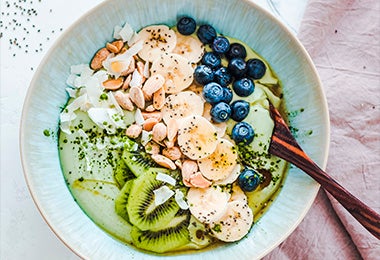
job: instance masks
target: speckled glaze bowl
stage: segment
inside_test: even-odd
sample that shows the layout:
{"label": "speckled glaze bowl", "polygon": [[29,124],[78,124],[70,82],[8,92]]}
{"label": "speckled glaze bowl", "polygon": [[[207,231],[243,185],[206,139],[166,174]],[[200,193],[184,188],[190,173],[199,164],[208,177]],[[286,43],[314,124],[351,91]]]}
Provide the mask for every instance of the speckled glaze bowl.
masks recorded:
{"label": "speckled glaze bowl", "polygon": [[[299,130],[297,138],[304,149],[320,166],[325,167],[328,152],[329,132],[329,121],[326,102],[317,73],[308,55],[297,39],[276,19],[261,8],[247,0],[110,0],[101,4],[85,15],[68,29],[50,50],[40,65],[33,79],[24,104],[20,136],[22,162],[27,182],[33,198],[44,219],[58,237],[79,256],[86,259],[158,259],[158,256],[142,252],[121,243],[111,237],[92,222],[74,201],[66,185],[61,171],[58,152],[57,137],[60,110],[67,100],[65,89],[70,66],[74,64],[88,63],[98,48],[112,39],[114,26],[127,22],[137,30],[145,25],[161,23],[174,25],[178,17],[185,14],[194,17],[200,23],[210,23],[221,33],[244,41],[268,61],[282,82],[288,111],[292,113],[304,109],[299,115],[290,118],[290,123]],[[237,243],[233,243],[210,250],[187,254],[173,255],[168,258],[178,259],[256,259],[264,256],[286,239],[301,221],[313,202],[319,187],[313,180],[292,166],[280,194],[266,213],[254,226],[248,236]],[[43,136],[44,129],[51,129],[55,134],[49,137]]]}

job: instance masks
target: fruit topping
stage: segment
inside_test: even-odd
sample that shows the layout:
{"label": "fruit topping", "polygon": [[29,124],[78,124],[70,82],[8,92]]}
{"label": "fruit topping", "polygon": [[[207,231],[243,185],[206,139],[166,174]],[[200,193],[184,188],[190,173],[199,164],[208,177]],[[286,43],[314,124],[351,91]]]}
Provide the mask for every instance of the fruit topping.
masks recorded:
{"label": "fruit topping", "polygon": [[235,142],[237,144],[243,143],[245,144],[249,144],[253,141],[254,137],[254,131],[251,125],[245,122],[239,122],[233,127],[232,132],[232,138]]}
{"label": "fruit topping", "polygon": [[213,104],[219,103],[224,97],[224,91],[222,86],[215,82],[211,82],[204,86],[203,91],[203,96],[208,103]]}
{"label": "fruit topping", "polygon": [[249,113],[250,109],[250,105],[247,101],[241,100],[236,100],[238,101],[234,101],[230,106],[231,106],[231,118],[234,120],[239,122],[246,118]]}
{"label": "fruit topping", "polygon": [[219,55],[213,52],[207,52],[203,55],[202,60],[202,64],[206,65],[213,69],[216,69],[221,66],[221,59]]}
{"label": "fruit topping", "polygon": [[256,59],[249,59],[247,62],[247,74],[254,79],[259,79],[263,77],[266,71],[266,67],[262,60]]}
{"label": "fruit topping", "polygon": [[214,73],[212,69],[207,65],[200,65],[196,67],[194,73],[194,78],[197,83],[201,85],[205,85],[208,83],[212,82],[214,78]]}
{"label": "fruit topping", "polygon": [[199,26],[199,27],[197,31],[197,35],[199,39],[202,43],[207,44],[212,43],[216,36],[216,30],[211,25],[207,24]]}
{"label": "fruit topping", "polygon": [[186,16],[183,17],[178,20],[177,24],[177,28],[180,33],[184,35],[190,35],[195,32],[196,28],[196,22],[193,18]]}
{"label": "fruit topping", "polygon": [[215,52],[218,54],[224,54],[228,51],[230,47],[230,43],[228,39],[226,37],[222,36],[217,36],[213,41],[212,46],[211,46],[214,52]]}
{"label": "fruit topping", "polygon": [[245,62],[243,58],[238,58],[240,57],[231,59],[228,65],[228,69],[232,75],[236,78],[240,78],[244,76],[247,70],[246,62]]}
{"label": "fruit topping", "polygon": [[231,110],[230,106],[226,103],[222,102],[219,102],[213,106],[210,112],[213,121],[217,123],[225,122],[230,118],[231,114]]}
{"label": "fruit topping", "polygon": [[253,82],[250,78],[241,78],[241,79],[234,81],[233,85],[232,86],[234,91],[238,96],[243,97],[247,97],[253,93],[254,91],[255,86]]}
{"label": "fruit topping", "polygon": [[245,48],[242,44],[238,43],[232,43],[231,42],[229,51],[226,53],[226,57],[230,60],[234,58],[240,58],[245,59],[247,55],[246,49]]}
{"label": "fruit topping", "polygon": [[253,191],[259,186],[260,182],[260,176],[257,172],[252,169],[248,168],[245,168],[240,174],[238,178],[238,184],[243,191],[247,191],[248,192]]}

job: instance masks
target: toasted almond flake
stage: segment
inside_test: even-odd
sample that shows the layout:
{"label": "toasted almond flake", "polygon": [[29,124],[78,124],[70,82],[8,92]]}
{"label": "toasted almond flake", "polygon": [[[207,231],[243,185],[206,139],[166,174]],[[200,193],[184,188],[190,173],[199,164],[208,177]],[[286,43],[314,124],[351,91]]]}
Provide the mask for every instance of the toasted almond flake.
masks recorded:
{"label": "toasted almond flake", "polygon": [[105,89],[110,90],[116,90],[120,88],[123,84],[123,78],[120,78],[116,79],[109,79],[105,81],[102,83]]}
{"label": "toasted almond flake", "polygon": [[131,80],[132,76],[132,74],[129,74],[125,79],[123,84],[122,89],[125,90],[129,88],[129,84]]}
{"label": "toasted almond flake", "polygon": [[110,53],[106,48],[101,48],[95,55],[92,60],[90,64],[90,67],[95,70],[98,70],[102,68],[103,66],[103,61],[105,61]]}
{"label": "toasted almond flake", "polygon": [[153,141],[149,141],[144,147],[145,148],[145,152],[152,155],[153,154],[159,154],[160,152],[160,145]]}
{"label": "toasted almond flake", "polygon": [[162,117],[162,113],[158,111],[154,112],[142,112],[142,115],[145,120],[149,118],[153,118],[151,117],[155,118],[159,121],[161,121]]}
{"label": "toasted almond flake", "polygon": [[156,179],[160,181],[165,182],[173,186],[177,185],[176,184],[176,180],[172,177],[171,176],[164,173],[158,172],[156,178]]}
{"label": "toasted almond flake", "polygon": [[145,109],[146,112],[154,112],[155,110],[156,109],[152,106],[154,105],[148,105]]}
{"label": "toasted almond flake", "polygon": [[152,130],[152,136],[153,140],[159,143],[159,142],[163,141],[166,137],[166,128],[165,124],[161,123],[156,123],[158,124],[155,124]]}
{"label": "toasted almond flake", "polygon": [[[130,62],[127,68],[127,69],[121,72],[121,76],[126,76],[128,75],[129,76],[130,74],[132,79],[132,74],[134,72],[135,68],[135,60],[136,59],[132,58],[131,57]],[[131,80],[131,79],[129,80],[130,82]]]}
{"label": "toasted almond flake", "polygon": [[164,185],[159,188],[154,190],[153,192],[155,196],[155,197],[154,201],[156,206],[163,204],[172,197],[175,193],[175,192],[171,190],[168,186]]}
{"label": "toasted almond flake", "polygon": [[129,97],[129,95],[128,93],[124,93],[121,91],[116,91],[113,95],[116,100],[118,105],[119,105],[124,109],[129,111],[133,111],[134,107],[134,106]]}
{"label": "toasted almond flake", "polygon": [[165,80],[164,77],[159,74],[157,74],[147,79],[142,88],[143,92],[149,97],[151,98],[153,94],[163,86]]}
{"label": "toasted almond flake", "polygon": [[167,137],[169,141],[173,141],[176,136],[178,132],[178,127],[177,120],[173,119],[169,119],[167,123]]}
{"label": "toasted almond flake", "polygon": [[142,91],[139,87],[133,86],[130,89],[129,93],[131,101],[135,104],[138,108],[143,109],[145,108],[145,101],[144,96]]}
{"label": "toasted almond flake", "polygon": [[170,159],[174,161],[180,159],[182,155],[182,154],[179,148],[175,146],[169,148],[168,147],[163,149],[162,154],[163,155]]}
{"label": "toasted almond flake", "polygon": [[156,163],[164,167],[169,169],[174,170],[176,169],[176,166],[173,161],[172,161],[168,158],[162,155],[158,154],[155,154],[150,157],[156,162]]}
{"label": "toasted almond flake", "polygon": [[143,129],[147,131],[151,131],[153,128],[158,122],[159,121],[155,118],[149,118],[146,120],[145,121],[143,125]]}
{"label": "toasted almond flake", "polygon": [[134,124],[130,126],[126,129],[126,135],[131,138],[135,139],[135,138],[139,137],[142,131],[142,127],[139,125]]}
{"label": "toasted almond flake", "polygon": [[153,105],[155,109],[160,110],[164,107],[165,103],[165,91],[164,87],[162,87],[156,91],[153,95]]}

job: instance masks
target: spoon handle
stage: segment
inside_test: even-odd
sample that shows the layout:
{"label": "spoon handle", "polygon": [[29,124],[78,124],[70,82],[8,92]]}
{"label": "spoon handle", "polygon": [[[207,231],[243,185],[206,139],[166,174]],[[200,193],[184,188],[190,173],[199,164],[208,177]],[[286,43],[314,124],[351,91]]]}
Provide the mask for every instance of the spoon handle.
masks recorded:
{"label": "spoon handle", "polygon": [[372,234],[377,238],[380,239],[380,215],[359,200],[333,179],[313,162],[309,157],[300,147],[292,135],[289,129],[277,110],[278,115],[274,115],[274,120],[276,120],[274,134],[270,146],[269,152],[295,165],[309,175],[321,185],[326,190],[359,222]]}

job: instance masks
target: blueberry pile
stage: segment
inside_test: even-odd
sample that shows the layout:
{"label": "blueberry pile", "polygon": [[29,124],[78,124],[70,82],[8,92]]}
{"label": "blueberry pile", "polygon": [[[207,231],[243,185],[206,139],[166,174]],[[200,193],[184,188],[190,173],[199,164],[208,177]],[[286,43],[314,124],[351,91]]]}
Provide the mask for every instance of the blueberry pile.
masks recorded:
{"label": "blueberry pile", "polygon": [[[204,45],[209,45],[212,51],[208,52],[204,54],[200,63],[195,69],[194,74],[194,79],[196,83],[203,86],[202,94],[205,100],[212,105],[210,113],[213,121],[217,123],[225,122],[230,119],[237,121],[232,130],[231,136],[236,144],[248,144],[252,142],[254,138],[254,130],[251,125],[243,121],[249,113],[250,105],[246,100],[237,100],[231,103],[234,93],[240,97],[246,97],[252,94],[255,89],[254,81],[263,77],[266,71],[266,67],[263,61],[254,58],[246,60],[247,52],[244,46],[239,43],[232,43],[224,36],[218,35],[214,27],[208,24],[201,25],[197,28],[195,20],[189,17],[182,17],[177,24],[178,31],[182,34],[187,35],[195,33]],[[254,191],[260,183],[260,179],[259,174],[252,169],[245,168],[239,176],[238,181],[239,186],[245,191]],[[226,59],[229,63],[226,67],[222,65],[222,59]]]}
{"label": "blueberry pile", "polygon": [[[196,22],[193,18],[185,16],[179,19],[177,26],[178,30],[181,34],[188,35],[195,33],[204,45],[209,45],[212,51],[205,53],[200,63],[195,69],[194,74],[194,78],[197,84],[204,86],[203,91],[203,95],[206,101],[212,105],[211,114],[212,120],[217,123],[225,122],[231,118],[237,122],[232,131],[232,137],[236,143],[241,143],[248,144],[253,141],[254,134],[253,127],[243,121],[248,114],[250,107],[249,103],[243,100],[238,100],[232,103],[233,91],[237,96],[246,97],[252,94],[255,89],[254,81],[263,77],[266,71],[266,66],[260,59],[246,59],[247,55],[247,51],[243,45],[237,42],[232,43],[224,36],[218,35],[214,27],[208,24],[200,25],[197,30]],[[222,65],[222,59],[226,59],[229,63],[226,67]]]}

